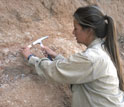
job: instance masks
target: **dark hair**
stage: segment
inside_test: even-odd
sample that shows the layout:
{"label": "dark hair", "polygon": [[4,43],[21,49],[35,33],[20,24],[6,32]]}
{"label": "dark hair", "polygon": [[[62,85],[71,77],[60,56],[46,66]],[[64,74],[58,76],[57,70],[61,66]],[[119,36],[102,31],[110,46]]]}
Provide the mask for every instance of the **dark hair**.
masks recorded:
{"label": "dark hair", "polygon": [[95,33],[95,35],[99,38],[105,38],[105,42],[104,42],[106,50],[108,51],[113,62],[114,63],[117,70],[118,75],[119,79],[119,83],[120,83],[119,85],[121,90],[124,90],[124,85],[123,87],[124,80],[122,76],[123,76],[121,67],[120,62],[119,52],[117,47],[117,43],[116,36],[117,36],[115,27],[113,19],[109,16],[103,14],[98,6],[94,5],[92,5],[90,6],[82,7],[78,8],[74,14],[74,17],[77,21],[82,27],[83,29],[92,28]]}

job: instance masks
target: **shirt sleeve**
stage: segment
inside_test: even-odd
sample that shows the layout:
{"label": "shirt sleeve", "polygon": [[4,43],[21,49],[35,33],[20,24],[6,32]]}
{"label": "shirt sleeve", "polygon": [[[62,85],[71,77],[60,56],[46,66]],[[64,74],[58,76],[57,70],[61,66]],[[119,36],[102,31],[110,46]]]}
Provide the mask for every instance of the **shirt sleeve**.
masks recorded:
{"label": "shirt sleeve", "polygon": [[80,53],[70,56],[68,59],[63,58],[65,57],[60,56],[56,57],[54,61],[50,61],[48,58],[44,58],[40,59],[37,57],[32,56],[29,61],[29,63],[34,64],[36,69],[36,71],[40,76],[44,76],[46,78],[51,79],[58,82],[62,83],[77,84],[89,82],[93,80],[93,64],[88,58],[88,57]]}

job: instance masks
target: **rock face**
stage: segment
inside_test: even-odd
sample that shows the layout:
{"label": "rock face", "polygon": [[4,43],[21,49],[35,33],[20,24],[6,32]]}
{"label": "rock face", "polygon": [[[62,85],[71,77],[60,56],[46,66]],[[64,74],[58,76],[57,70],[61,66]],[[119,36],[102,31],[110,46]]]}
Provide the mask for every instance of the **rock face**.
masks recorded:
{"label": "rock face", "polygon": [[[73,14],[75,10],[80,6],[85,6],[89,4],[96,4],[100,6],[104,10],[105,14],[112,16],[115,19],[118,30],[119,37],[118,35],[121,51],[122,58],[124,55],[123,49],[124,47],[123,37],[124,31],[123,32],[124,26],[123,22],[124,16],[124,12],[123,8],[124,2],[123,0],[69,0],[0,0],[0,107],[70,107],[71,97],[71,93],[69,89],[68,85],[59,84],[55,83],[45,80],[37,75],[33,67],[29,66],[26,60],[21,56],[20,51],[21,47],[26,46],[30,44],[37,39],[45,35],[49,35],[49,38],[43,41],[43,44],[48,46],[52,48],[57,52],[62,54],[67,57],[72,54],[76,52],[82,51],[85,47],[77,44],[73,35],[72,36],[73,24]],[[42,57],[40,49],[40,46],[37,45],[32,48],[32,52],[36,54],[37,56]]]}

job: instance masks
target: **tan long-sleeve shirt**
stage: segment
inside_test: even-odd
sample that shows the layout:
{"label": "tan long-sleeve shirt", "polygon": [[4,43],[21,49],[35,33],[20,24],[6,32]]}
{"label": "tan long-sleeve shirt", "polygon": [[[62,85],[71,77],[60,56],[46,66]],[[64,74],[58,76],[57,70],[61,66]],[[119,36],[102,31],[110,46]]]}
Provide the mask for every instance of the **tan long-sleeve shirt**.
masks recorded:
{"label": "tan long-sleeve shirt", "polygon": [[72,99],[72,107],[124,107],[124,92],[122,92],[119,88],[119,82],[116,69],[114,65],[106,51],[105,52],[104,48],[102,44],[104,42],[100,39],[95,39],[89,46],[85,52],[78,53],[71,56],[67,59],[60,55],[57,56],[54,61],[51,61],[47,58],[43,58],[41,59],[37,57],[33,56],[29,59],[29,63],[35,65],[36,71],[39,75],[49,79],[51,79],[61,83],[64,83],[73,84],[72,87],[73,98]]}

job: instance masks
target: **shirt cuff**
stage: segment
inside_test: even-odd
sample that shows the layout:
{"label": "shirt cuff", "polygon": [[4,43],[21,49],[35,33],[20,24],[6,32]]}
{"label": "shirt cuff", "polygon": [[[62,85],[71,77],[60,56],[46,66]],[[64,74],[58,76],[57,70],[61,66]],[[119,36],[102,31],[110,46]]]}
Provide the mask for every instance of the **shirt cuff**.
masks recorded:
{"label": "shirt cuff", "polygon": [[29,64],[31,64],[35,65],[36,62],[37,64],[40,60],[41,59],[35,56],[31,56],[29,60],[28,59]]}
{"label": "shirt cuff", "polygon": [[41,58],[35,56],[31,56],[29,60],[28,61],[29,65],[30,64],[36,65],[35,64],[45,60],[50,60],[47,58],[43,58],[39,59]]}
{"label": "shirt cuff", "polygon": [[32,54],[30,54],[27,59],[29,60],[32,56],[35,56]]}

